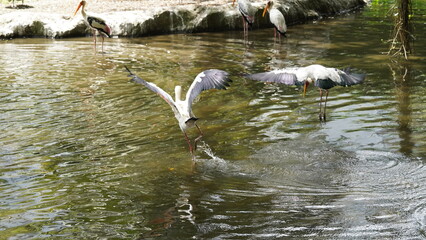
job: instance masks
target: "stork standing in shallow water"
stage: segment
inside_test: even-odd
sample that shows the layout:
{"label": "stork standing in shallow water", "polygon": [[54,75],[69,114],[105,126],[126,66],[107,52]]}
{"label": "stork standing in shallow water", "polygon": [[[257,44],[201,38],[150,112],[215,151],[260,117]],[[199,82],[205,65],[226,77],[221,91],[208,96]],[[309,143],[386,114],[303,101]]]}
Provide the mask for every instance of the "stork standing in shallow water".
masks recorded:
{"label": "stork standing in shallow water", "polygon": [[110,39],[111,35],[111,30],[110,28],[103,19],[91,13],[86,13],[85,8],[87,4],[87,2],[83,0],[79,4],[74,14],[74,16],[75,16],[80,8],[82,8],[81,12],[85,22],[92,30],[94,39],[94,47],[96,52],[96,31],[98,32],[102,39],[102,53],[103,51],[104,35],[109,37]]}
{"label": "stork standing in shallow water", "polygon": [[[238,9],[240,12],[242,16],[243,25],[244,33],[244,37],[247,37],[248,39],[248,30],[250,25],[251,27],[254,22],[254,9],[250,1],[246,0],[238,0]],[[234,5],[236,0],[233,0],[233,5]]]}
{"label": "stork standing in shallow water", "polygon": [[[175,100],[165,91],[153,83],[146,81],[134,74],[126,67],[125,68],[129,73],[132,81],[143,85],[163,98],[171,107],[188,144],[188,146],[194,160],[194,149],[196,149],[196,145],[203,135],[201,130],[196,123],[197,119],[192,111],[192,104],[194,100],[202,91],[212,89],[222,89],[226,90],[232,80],[228,78],[228,73],[224,71],[215,69],[206,70],[198,74],[191,85],[187,92],[186,97],[183,101],[181,98],[181,86],[175,86]],[[191,142],[187,135],[186,130],[195,126],[198,130],[200,135],[194,140],[194,148],[191,144]]]}
{"label": "stork standing in shallow water", "polygon": [[[326,106],[329,89],[338,85],[345,87],[361,83],[365,78],[365,74],[359,74],[351,73],[350,69],[348,68],[341,70],[334,68],[328,68],[321,65],[310,65],[305,67],[285,68],[268,72],[246,75],[247,78],[265,82],[273,82],[288,85],[304,85],[303,93],[305,96],[308,85],[312,83],[320,89],[320,102],[319,104],[320,108],[319,118],[322,122],[326,120]],[[326,93],[324,105],[324,109],[322,111],[322,102],[323,92]]]}
{"label": "stork standing in shallow water", "polygon": [[270,21],[274,26],[274,43],[276,40],[276,36],[278,31],[279,38],[279,41],[281,41],[281,35],[286,36],[287,28],[286,22],[284,17],[282,13],[277,9],[274,3],[274,1],[268,1],[262,15],[263,18],[268,10],[269,14]]}

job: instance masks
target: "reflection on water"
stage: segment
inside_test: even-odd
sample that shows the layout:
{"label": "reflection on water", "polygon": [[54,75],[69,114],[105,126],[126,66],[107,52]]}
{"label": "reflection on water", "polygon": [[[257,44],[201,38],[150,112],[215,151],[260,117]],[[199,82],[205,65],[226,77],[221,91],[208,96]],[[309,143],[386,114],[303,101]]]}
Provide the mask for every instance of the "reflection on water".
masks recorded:
{"label": "reflection on water", "polygon": [[[424,103],[426,99],[425,51],[421,41],[417,42],[415,59],[405,63],[392,61],[382,54],[388,48],[380,39],[387,39],[389,26],[370,10],[364,12],[309,24],[290,27],[288,37],[280,44],[274,44],[270,29],[252,31],[246,45],[241,32],[162,36],[136,39],[110,39],[105,46],[106,54],[93,54],[91,39],[48,40],[44,39],[23,39],[1,42],[0,133],[0,178],[1,236],[6,239],[57,238],[158,238],[168,239],[215,238],[219,239],[242,238],[424,238],[426,225],[424,160],[426,155]],[[194,168],[181,132],[167,104],[150,91],[129,81],[122,65],[128,65],[135,73],[172,93],[175,85],[189,86],[196,74],[208,68],[222,69],[231,73],[234,81],[228,91],[214,91],[203,93],[199,102],[194,105],[194,111],[205,134]],[[284,67],[306,65],[315,63],[342,68],[350,65],[358,72],[367,72],[367,81],[362,85],[345,88],[332,88],[327,106],[329,121],[324,124],[317,121],[318,93],[312,88],[304,99],[299,88],[248,81],[240,75]],[[416,26],[419,35],[425,32],[425,24]]]}
{"label": "reflection on water", "polygon": [[405,66],[397,63],[389,64],[390,69],[394,78],[396,98],[397,99],[399,115],[398,116],[398,130],[401,143],[399,151],[407,155],[411,155],[413,152],[414,143],[411,138],[412,133],[411,126],[412,119],[411,121],[412,112],[410,100],[411,92],[412,94],[411,87],[412,76],[411,74],[412,70],[410,65]]}

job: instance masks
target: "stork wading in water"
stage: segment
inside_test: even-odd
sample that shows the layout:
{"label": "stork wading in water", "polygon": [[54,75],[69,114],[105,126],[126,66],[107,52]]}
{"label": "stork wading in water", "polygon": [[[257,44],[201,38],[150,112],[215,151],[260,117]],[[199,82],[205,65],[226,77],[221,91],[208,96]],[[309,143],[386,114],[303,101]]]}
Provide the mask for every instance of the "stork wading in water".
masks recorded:
{"label": "stork wading in water", "polygon": [[81,8],[81,12],[84,20],[86,24],[87,25],[92,29],[94,41],[94,48],[96,53],[96,32],[98,32],[102,39],[102,53],[103,51],[104,35],[110,38],[111,38],[111,30],[110,28],[103,19],[91,13],[86,13],[85,8],[87,4],[87,2],[83,0],[79,4],[74,14],[74,16],[75,16],[80,8]]}
{"label": "stork wading in water", "polygon": [[[189,146],[189,149],[194,161],[195,157],[194,152],[197,142],[202,138],[203,134],[196,122],[198,120],[192,112],[192,104],[194,100],[202,91],[212,89],[222,89],[226,90],[232,80],[228,78],[228,73],[224,71],[215,69],[206,70],[198,74],[188,90],[185,99],[181,99],[181,93],[182,89],[181,86],[175,86],[175,100],[165,91],[153,83],[146,81],[134,74],[125,66],[126,70],[128,71],[132,81],[143,85],[152,91],[156,93],[168,103],[171,107],[187,142]],[[186,132],[186,130],[195,126],[198,130],[200,135],[194,140],[194,146],[191,145],[191,142]]]}
{"label": "stork wading in water", "polygon": [[[334,68],[328,68],[321,65],[308,65],[310,66],[303,67],[285,68],[283,69],[260,73],[246,75],[247,78],[264,82],[278,83],[288,85],[293,85],[304,86],[303,90],[303,94],[305,97],[307,87],[312,83],[319,88],[320,94],[320,104],[319,102],[320,109],[319,118],[322,122],[326,120],[326,105],[329,92],[329,89],[337,85],[345,87],[361,83],[365,78],[365,74],[359,74],[351,73],[350,68],[348,68],[341,70]],[[324,107],[322,110],[322,99],[325,91],[325,98]]]}
{"label": "stork wading in water", "polygon": [[[248,30],[250,25],[250,27],[253,25],[254,21],[254,11],[255,11],[250,1],[246,0],[237,0],[238,4],[238,9],[240,12],[242,16],[243,27],[244,31],[244,35],[245,39],[247,37],[248,39]],[[233,5],[234,5],[236,0],[233,0]]]}
{"label": "stork wading in water", "polygon": [[279,37],[279,41],[281,41],[281,36],[282,34],[285,38],[286,37],[287,27],[285,19],[283,15],[276,7],[274,3],[274,1],[268,1],[263,12],[262,16],[263,18],[268,11],[269,13],[270,22],[274,25],[274,43],[276,40],[277,33]]}

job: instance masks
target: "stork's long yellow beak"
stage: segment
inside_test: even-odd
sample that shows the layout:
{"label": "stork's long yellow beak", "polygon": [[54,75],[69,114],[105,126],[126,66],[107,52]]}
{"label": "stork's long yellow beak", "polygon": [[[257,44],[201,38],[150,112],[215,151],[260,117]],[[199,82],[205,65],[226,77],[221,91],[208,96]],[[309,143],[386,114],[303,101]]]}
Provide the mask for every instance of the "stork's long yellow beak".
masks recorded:
{"label": "stork's long yellow beak", "polygon": [[263,12],[262,17],[264,17],[269,8],[269,4],[268,3],[265,7],[264,11]]}
{"label": "stork's long yellow beak", "polygon": [[74,16],[75,16],[82,5],[82,2],[80,2],[74,14]]}
{"label": "stork's long yellow beak", "polygon": [[309,82],[307,81],[305,81],[303,91],[303,97],[305,97],[307,89],[309,85]]}

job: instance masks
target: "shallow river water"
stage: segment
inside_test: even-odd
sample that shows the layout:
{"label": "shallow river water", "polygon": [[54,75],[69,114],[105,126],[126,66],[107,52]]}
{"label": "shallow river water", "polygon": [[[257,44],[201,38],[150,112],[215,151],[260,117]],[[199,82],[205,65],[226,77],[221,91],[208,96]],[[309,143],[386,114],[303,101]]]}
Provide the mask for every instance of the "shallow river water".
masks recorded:
{"label": "shallow river water", "polygon": [[[54,40],[46,39],[21,39],[0,42],[0,235],[0,239],[140,239],[149,238],[172,239],[249,239],[283,238],[332,239],[418,239],[426,237],[426,111],[424,105],[426,101],[426,34],[425,16],[417,13],[415,52],[410,61],[396,61],[385,54],[391,26],[385,15],[387,7],[374,5],[359,12],[303,25],[290,26],[287,39],[274,45],[272,29],[250,31],[249,41],[245,42],[241,32],[170,35],[131,39],[107,39],[104,54],[94,53],[91,38]],[[204,69],[216,68],[228,71],[233,81],[229,90],[204,92],[193,108],[205,137],[196,152],[196,165],[192,162],[186,143],[169,106],[160,98],[142,86],[128,80],[124,64],[145,79],[153,82],[172,94],[175,84],[181,84],[186,90],[196,75]],[[304,98],[299,88],[256,82],[244,79],[241,75],[291,66],[303,66],[315,63],[340,68],[351,66],[353,71],[367,74],[366,83],[348,88],[338,87],[331,89],[327,110],[327,123],[318,121],[318,90],[312,87]],[[191,138],[197,136],[196,131],[190,131]]]}

